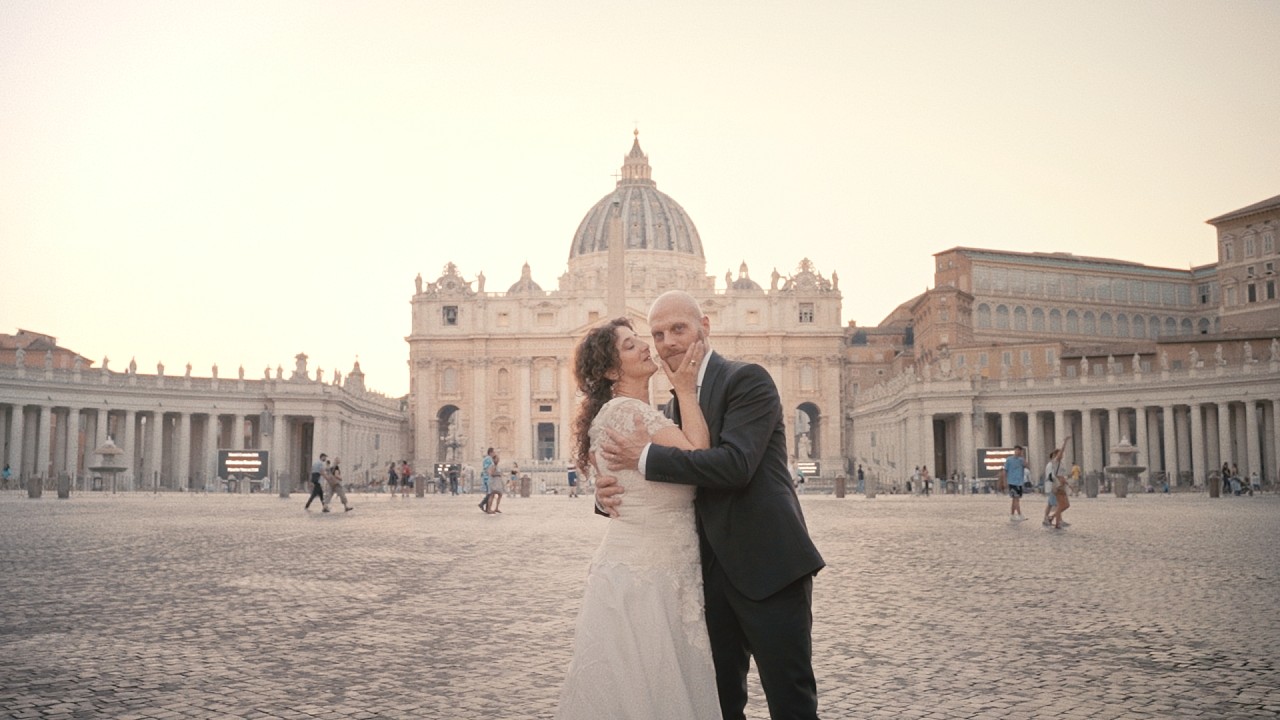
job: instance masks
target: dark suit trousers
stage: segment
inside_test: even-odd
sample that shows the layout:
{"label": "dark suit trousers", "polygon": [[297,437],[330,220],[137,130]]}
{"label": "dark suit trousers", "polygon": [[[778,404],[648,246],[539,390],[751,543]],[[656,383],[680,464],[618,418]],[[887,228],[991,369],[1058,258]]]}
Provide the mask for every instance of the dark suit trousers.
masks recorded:
{"label": "dark suit trousers", "polygon": [[317,480],[312,480],[312,484],[313,486],[312,491],[304,507],[309,507],[313,500],[319,498],[323,506],[324,502],[323,498],[324,494],[321,481]]}
{"label": "dark suit trousers", "polygon": [[747,677],[750,657],[754,656],[772,719],[814,720],[818,717],[816,683],[812,667],[812,576],[804,576],[768,598],[758,601],[749,599],[735,589],[711,553],[704,553],[704,589],[708,630],[713,652],[719,697],[724,720],[743,720],[747,697]]}

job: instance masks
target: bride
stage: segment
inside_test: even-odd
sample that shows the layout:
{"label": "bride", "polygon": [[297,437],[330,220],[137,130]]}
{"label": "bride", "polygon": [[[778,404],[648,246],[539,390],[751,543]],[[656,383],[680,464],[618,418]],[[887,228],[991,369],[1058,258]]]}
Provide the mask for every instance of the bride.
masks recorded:
{"label": "bride", "polygon": [[[627,512],[610,520],[601,544],[589,567],[581,609],[577,620],[574,651],[560,698],[557,719],[701,720],[721,717],[710,647],[703,612],[703,591],[693,502],[694,486],[645,481],[636,470],[621,471],[617,480],[627,488]],[[574,424],[576,438],[575,461],[581,474],[596,473],[595,455],[608,427],[625,431],[642,423],[657,444],[697,450],[709,447],[709,432],[696,397],[697,372],[706,347],[702,340],[689,347],[691,363],[681,363],[677,372],[653,360],[648,345],[623,317],[591,329],[577,347],[574,372],[584,399]],[[661,365],[684,409],[680,428],[649,405],[649,380]]]}

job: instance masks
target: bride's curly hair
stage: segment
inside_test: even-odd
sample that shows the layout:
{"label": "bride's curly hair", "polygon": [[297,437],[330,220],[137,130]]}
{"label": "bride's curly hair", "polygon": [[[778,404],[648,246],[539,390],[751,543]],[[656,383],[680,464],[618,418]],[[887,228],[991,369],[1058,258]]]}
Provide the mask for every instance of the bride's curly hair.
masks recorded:
{"label": "bride's curly hair", "polygon": [[573,423],[573,430],[576,445],[573,458],[580,474],[585,480],[591,471],[589,430],[594,419],[604,405],[612,399],[614,382],[605,375],[619,367],[620,357],[617,348],[616,332],[619,327],[633,328],[629,319],[620,317],[597,326],[588,331],[575,349],[574,371],[578,389],[584,396]]}

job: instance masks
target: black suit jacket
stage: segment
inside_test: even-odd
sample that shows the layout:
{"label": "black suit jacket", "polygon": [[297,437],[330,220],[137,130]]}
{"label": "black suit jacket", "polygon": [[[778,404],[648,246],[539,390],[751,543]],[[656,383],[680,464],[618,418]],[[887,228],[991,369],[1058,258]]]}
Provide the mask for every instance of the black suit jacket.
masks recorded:
{"label": "black suit jacket", "polygon": [[[768,597],[803,576],[817,573],[825,564],[809,536],[788,467],[783,412],[778,392],[770,375],[761,365],[730,361],[715,353],[711,354],[698,398],[710,430],[710,449],[687,451],[651,444],[646,461],[647,480],[697,486],[695,505],[701,535],[734,586],[747,597],[757,600]],[[673,402],[672,418],[679,422],[678,406]]]}

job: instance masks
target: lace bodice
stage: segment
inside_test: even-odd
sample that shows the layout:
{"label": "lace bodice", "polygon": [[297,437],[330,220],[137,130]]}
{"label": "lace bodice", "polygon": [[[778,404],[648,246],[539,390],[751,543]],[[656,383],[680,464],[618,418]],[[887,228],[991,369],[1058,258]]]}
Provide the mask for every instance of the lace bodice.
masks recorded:
{"label": "lace bodice", "polygon": [[[695,488],[691,486],[647,481],[635,469],[615,472],[619,484],[626,490],[618,518],[611,519],[601,551],[609,553],[610,559],[647,564],[666,561],[684,563],[697,558],[697,545],[693,503]],[[600,444],[606,437],[603,428],[608,427],[623,433],[632,432],[638,417],[651,434],[664,427],[673,426],[672,422],[646,403],[630,398],[616,398],[605,405],[594,420],[589,432],[592,454],[598,453]]]}

